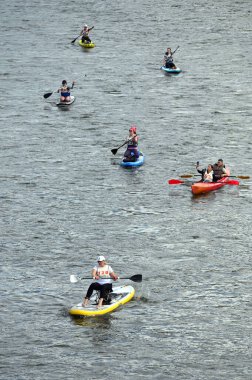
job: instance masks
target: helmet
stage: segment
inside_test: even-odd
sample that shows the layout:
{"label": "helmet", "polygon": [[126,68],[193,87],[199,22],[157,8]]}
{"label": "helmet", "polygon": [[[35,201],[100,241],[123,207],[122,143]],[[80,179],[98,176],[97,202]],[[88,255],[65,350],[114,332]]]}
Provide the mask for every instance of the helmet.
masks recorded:
{"label": "helmet", "polygon": [[85,23],[84,28],[88,28],[88,27]]}

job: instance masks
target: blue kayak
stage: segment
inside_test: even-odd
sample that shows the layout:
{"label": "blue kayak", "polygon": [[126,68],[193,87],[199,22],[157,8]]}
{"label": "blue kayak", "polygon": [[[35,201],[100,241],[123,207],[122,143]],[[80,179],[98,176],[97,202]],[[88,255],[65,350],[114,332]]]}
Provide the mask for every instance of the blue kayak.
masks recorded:
{"label": "blue kayak", "polygon": [[164,66],[162,66],[161,69],[162,70],[167,74],[178,74],[182,71],[181,69],[177,67],[176,69],[168,68],[167,68]]}
{"label": "blue kayak", "polygon": [[142,152],[140,152],[139,158],[135,161],[131,162],[127,162],[121,161],[120,164],[122,167],[129,168],[134,167],[138,167],[144,164],[144,156]]}

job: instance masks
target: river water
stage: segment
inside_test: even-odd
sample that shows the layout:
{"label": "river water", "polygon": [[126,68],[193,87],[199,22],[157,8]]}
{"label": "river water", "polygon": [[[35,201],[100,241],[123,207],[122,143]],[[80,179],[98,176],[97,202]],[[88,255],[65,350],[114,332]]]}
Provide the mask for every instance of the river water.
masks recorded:
{"label": "river water", "polygon": [[[251,179],[241,181],[241,186],[225,186],[220,191],[193,198],[189,186],[168,186],[167,180],[185,173],[195,173],[195,162],[199,160],[204,166],[222,157],[233,175],[252,175],[251,130],[251,4],[249,0],[195,1],[178,2],[174,0],[102,1],[23,1],[11,0],[1,5],[1,76],[2,84],[0,153],[1,157],[0,191],[1,229],[1,379],[205,379],[251,379]],[[68,313],[69,308],[80,301],[90,281],[73,284],[69,281],[70,273],[88,277],[98,254],[103,254],[121,278],[142,272],[144,282],[135,285],[136,295],[133,301],[107,317],[92,319],[71,319]],[[132,123],[137,124],[140,146],[146,157],[145,165],[136,171],[123,170],[118,164],[124,148],[114,158],[109,150],[122,144]],[[77,100],[68,111],[55,107],[56,93],[45,101],[42,94],[57,90],[63,79],[77,82],[73,92]],[[183,71],[177,76],[164,76],[160,69],[163,54],[169,45],[173,50],[179,45],[174,61]],[[76,44],[70,43],[78,34],[84,23],[96,26],[90,35],[96,43],[96,48],[85,52]]]}

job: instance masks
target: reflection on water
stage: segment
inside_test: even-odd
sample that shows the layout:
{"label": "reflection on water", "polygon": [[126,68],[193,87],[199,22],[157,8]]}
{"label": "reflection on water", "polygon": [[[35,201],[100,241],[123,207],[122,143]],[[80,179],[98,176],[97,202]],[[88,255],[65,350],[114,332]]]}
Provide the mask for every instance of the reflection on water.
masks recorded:
{"label": "reflection on water", "polygon": [[191,199],[192,203],[196,203],[194,204],[200,203],[208,205],[210,201],[213,201],[216,197],[216,192],[214,191],[206,193],[196,195],[192,194]]}
{"label": "reflection on water", "polygon": [[84,327],[102,329],[108,329],[112,326],[111,325],[113,319],[113,315],[111,314],[109,315],[92,317],[78,316],[70,316],[73,324]]}

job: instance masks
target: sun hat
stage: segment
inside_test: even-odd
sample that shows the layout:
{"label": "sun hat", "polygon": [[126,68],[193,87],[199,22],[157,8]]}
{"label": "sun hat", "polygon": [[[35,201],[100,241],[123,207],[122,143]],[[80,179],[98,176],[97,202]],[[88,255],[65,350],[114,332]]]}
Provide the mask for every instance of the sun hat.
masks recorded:
{"label": "sun hat", "polygon": [[97,260],[98,262],[101,261],[105,261],[105,257],[101,255],[102,256],[98,256]]}

